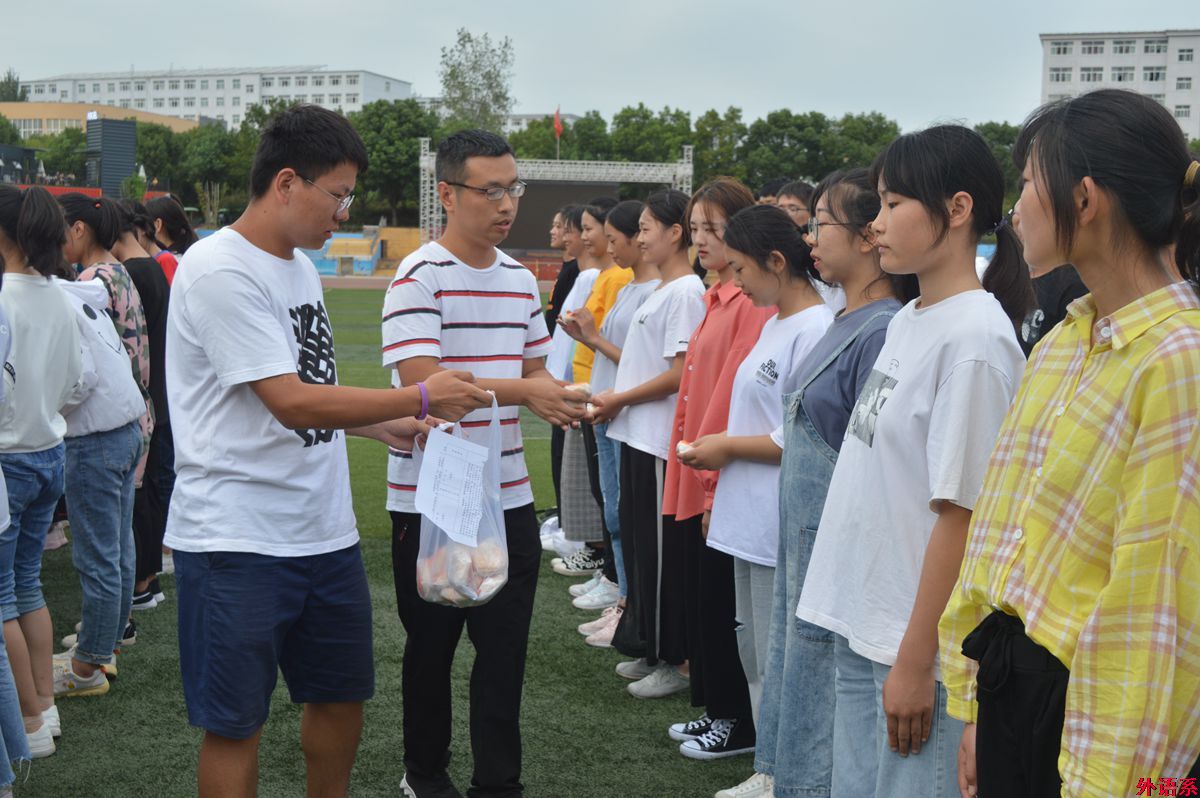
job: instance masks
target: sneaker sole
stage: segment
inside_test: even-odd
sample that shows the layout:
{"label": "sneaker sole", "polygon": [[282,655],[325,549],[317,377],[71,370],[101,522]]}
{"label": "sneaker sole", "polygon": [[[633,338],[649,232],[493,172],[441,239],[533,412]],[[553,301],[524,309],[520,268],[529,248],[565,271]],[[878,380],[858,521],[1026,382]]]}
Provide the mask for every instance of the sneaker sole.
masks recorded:
{"label": "sneaker sole", "polygon": [[614,671],[617,675],[632,682],[638,681],[651,674],[648,672],[638,674],[628,675],[619,671]]}
{"label": "sneaker sole", "polygon": [[617,606],[620,599],[614,599],[609,602],[599,603],[582,603],[577,599],[571,603],[577,609],[588,611],[598,611]]}
{"label": "sneaker sole", "polygon": [[569,569],[565,567],[553,567],[553,571],[557,574],[570,577],[592,577],[598,568],[580,569]]}
{"label": "sneaker sole", "polygon": [[55,694],[55,698],[80,697],[96,696],[106,694],[109,690],[109,686],[107,678],[103,686],[98,686],[64,692]]}
{"label": "sneaker sole", "polygon": [[692,735],[669,728],[668,733],[669,737],[673,740],[681,742],[688,742],[697,739],[701,735]]}
{"label": "sneaker sole", "polygon": [[138,604],[131,604],[131,611],[142,611],[155,609],[158,605],[157,601]]}
{"label": "sneaker sole", "polygon": [[755,749],[753,746],[746,748],[730,750],[726,750],[718,753],[709,752],[701,750],[687,748],[682,743],[680,749],[680,753],[684,756],[691,759],[702,761],[707,761],[754,753]]}
{"label": "sneaker sole", "polygon": [[588,646],[603,649],[612,648],[611,638],[606,641],[593,641],[590,636],[585,641]]}

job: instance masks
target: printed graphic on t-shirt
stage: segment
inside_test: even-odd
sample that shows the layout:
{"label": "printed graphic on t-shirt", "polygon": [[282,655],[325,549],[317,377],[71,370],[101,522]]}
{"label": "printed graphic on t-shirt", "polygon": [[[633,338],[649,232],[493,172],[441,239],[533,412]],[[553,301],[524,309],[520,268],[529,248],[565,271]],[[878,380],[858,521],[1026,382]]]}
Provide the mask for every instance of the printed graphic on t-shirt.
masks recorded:
{"label": "printed graphic on t-shirt", "polygon": [[774,386],[778,380],[779,376],[778,367],[774,359],[769,359],[760,364],[756,373],[756,379],[759,384],[769,387]]}
{"label": "printed graphic on t-shirt", "polygon": [[872,447],[878,415],[897,385],[897,379],[876,369],[873,369],[858,398],[847,429],[847,435],[853,435]]}
{"label": "printed graphic on t-shirt", "polygon": [[[293,322],[293,329],[299,348],[297,371],[301,381],[312,384],[335,384],[337,380],[332,328],[323,303],[319,301],[316,306],[305,304],[288,310]],[[304,441],[305,447],[333,441],[336,431],[328,429],[298,429],[293,431]]]}
{"label": "printed graphic on t-shirt", "polygon": [[1035,308],[1028,313],[1023,321],[1021,331],[1021,340],[1029,347],[1036,343],[1042,337],[1042,329],[1045,319],[1045,314],[1043,310],[1039,308]]}

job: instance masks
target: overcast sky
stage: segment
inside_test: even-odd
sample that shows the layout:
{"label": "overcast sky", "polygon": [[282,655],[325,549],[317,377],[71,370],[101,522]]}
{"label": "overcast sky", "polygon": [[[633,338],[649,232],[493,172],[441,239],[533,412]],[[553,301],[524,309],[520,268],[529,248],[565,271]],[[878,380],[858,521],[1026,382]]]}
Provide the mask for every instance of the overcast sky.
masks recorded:
{"label": "overcast sky", "polygon": [[437,95],[439,48],[452,43],[457,27],[513,39],[516,57],[513,91],[519,113],[579,113],[596,108],[606,117],[627,104],[680,107],[696,116],[710,108],[742,107],[747,121],[782,107],[832,114],[879,110],[912,131],[935,121],[1020,121],[1039,101],[1041,56],[1039,32],[1142,31],[1200,27],[1200,9],[1195,0],[1006,0],[997,3],[978,0],[734,0],[618,0],[578,2],[452,0],[448,2],[397,3],[393,0],[213,0],[202,2],[14,2],[4,2],[5,45],[0,50],[0,69],[10,65],[26,80],[72,71],[318,64],[337,69],[362,68],[412,82],[418,95]]}

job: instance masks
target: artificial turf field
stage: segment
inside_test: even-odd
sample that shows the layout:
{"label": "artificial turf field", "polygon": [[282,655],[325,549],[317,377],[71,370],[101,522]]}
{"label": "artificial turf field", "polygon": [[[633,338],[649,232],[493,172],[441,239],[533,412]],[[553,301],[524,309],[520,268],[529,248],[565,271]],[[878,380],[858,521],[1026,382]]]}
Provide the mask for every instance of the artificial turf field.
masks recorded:
{"label": "artificial turf field", "polygon": [[[588,648],[573,627],[596,616],[571,607],[566,588],[575,581],[553,574],[544,555],[529,646],[523,709],[524,785],[527,798],[699,798],[750,776],[752,762],[748,755],[709,763],[684,759],[666,733],[668,724],[698,716],[685,694],[650,702],[632,698],[612,669],[621,658],[615,651]],[[14,794],[20,798],[151,798],[195,795],[194,770],[201,733],[187,725],[178,669],[173,580],[163,577],[168,604],[136,615],[139,641],[119,657],[119,677],[106,697],[60,699],[64,735],[55,756],[34,762],[25,781],[20,773]],[[404,634],[396,615],[390,556],[390,522],[385,509],[386,452],[377,442],[351,439],[349,451],[355,506],[373,601],[377,695],[367,705],[364,731],[351,783],[351,796],[398,796],[402,765],[400,668]],[[340,383],[383,388],[389,376],[379,365],[381,290],[327,290],[326,301],[333,321]],[[290,703],[281,680],[261,745],[260,796],[304,796],[304,766],[299,744],[300,709]],[[43,579],[58,638],[71,632],[79,616],[80,590],[68,546],[45,554]],[[455,665],[454,728],[450,774],[464,795],[470,782],[471,762],[467,724],[467,684],[474,651],[464,636]],[[526,452],[538,509],[555,503],[550,480],[548,427],[531,416],[523,420]]]}

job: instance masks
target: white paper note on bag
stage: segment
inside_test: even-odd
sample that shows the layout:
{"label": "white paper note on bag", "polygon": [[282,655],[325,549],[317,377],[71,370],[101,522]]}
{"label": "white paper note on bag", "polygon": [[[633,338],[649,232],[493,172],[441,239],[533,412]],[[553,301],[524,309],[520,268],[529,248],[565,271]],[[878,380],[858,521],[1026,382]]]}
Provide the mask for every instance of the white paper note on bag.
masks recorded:
{"label": "white paper note on bag", "polygon": [[453,436],[435,428],[430,432],[425,446],[415,494],[415,508],[443,530],[453,541],[472,547],[476,546],[482,513],[483,489],[483,473],[489,452],[488,448]]}

